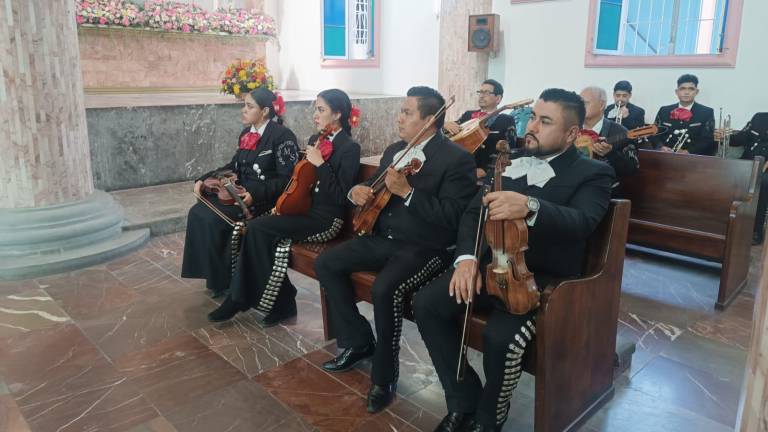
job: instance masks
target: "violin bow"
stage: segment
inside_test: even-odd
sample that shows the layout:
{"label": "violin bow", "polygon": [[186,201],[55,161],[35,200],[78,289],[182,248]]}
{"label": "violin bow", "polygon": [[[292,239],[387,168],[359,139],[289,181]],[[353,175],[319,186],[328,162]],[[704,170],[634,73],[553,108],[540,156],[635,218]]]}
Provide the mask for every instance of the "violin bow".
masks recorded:
{"label": "violin bow", "polygon": [[[481,207],[476,235],[474,250],[475,265],[471,274],[471,287],[469,293],[469,298],[466,304],[465,315],[463,323],[462,336],[460,348],[456,379],[459,382],[463,381],[468,360],[467,359],[469,331],[473,308],[473,300],[475,288],[475,283],[479,269],[479,262],[480,250],[483,238],[484,225],[487,218],[488,211],[488,207],[482,204],[481,199]],[[490,191],[490,186],[486,184],[483,188],[483,197]]]}
{"label": "violin bow", "polygon": [[[389,165],[389,167],[395,167],[406,155],[411,149],[415,147],[426,131],[428,129],[435,123],[440,116],[444,115],[447,110],[455,103],[455,96],[452,95],[446,103],[434,114],[432,119],[424,125],[414,138],[412,138],[400,156]],[[386,169],[377,177],[371,185],[373,187],[383,180],[386,173]]]}

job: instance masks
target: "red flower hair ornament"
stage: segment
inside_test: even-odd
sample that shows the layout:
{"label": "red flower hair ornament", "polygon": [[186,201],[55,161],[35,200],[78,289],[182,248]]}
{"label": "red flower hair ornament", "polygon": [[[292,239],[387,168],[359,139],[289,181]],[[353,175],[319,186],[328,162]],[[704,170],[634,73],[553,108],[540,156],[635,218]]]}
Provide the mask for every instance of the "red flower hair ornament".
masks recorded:
{"label": "red flower hair ornament", "polygon": [[273,92],[276,97],[276,98],[273,102],[273,107],[276,114],[278,116],[282,117],[284,114],[286,109],[285,106],[285,102],[282,96],[279,92]]}
{"label": "red flower hair ornament", "polygon": [[350,114],[349,122],[351,127],[354,128],[358,127],[359,125],[361,115],[361,111],[359,107],[353,105],[351,109]]}

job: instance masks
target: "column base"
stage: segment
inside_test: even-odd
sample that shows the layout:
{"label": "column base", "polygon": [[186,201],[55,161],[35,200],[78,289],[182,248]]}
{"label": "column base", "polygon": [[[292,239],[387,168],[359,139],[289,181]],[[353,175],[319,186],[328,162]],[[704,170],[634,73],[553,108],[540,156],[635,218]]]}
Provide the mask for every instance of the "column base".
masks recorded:
{"label": "column base", "polygon": [[133,251],[147,243],[150,233],[148,229],[135,230],[122,232],[123,211],[110,195],[102,191],[97,191],[85,200],[40,208],[0,209],[0,280],[20,280],[70,271],[102,263]]}

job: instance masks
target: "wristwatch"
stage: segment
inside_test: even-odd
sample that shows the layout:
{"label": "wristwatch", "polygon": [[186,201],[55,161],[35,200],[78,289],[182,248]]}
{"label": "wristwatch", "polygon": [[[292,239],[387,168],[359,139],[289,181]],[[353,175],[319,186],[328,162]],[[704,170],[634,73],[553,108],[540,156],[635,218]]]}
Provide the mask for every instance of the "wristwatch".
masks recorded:
{"label": "wristwatch", "polygon": [[536,198],[528,196],[527,201],[527,207],[529,211],[526,217],[526,219],[530,218],[536,214],[539,211],[540,207],[540,202]]}

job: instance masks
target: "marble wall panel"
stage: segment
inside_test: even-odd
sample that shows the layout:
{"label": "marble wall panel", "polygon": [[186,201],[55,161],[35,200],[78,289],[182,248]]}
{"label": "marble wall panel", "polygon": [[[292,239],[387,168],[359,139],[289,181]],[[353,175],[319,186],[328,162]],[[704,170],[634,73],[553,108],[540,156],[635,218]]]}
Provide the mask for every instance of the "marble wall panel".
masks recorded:
{"label": "marble wall panel", "polygon": [[[230,160],[237,147],[237,137],[242,129],[238,104],[208,104],[204,105],[166,106],[122,108],[93,108],[87,110],[94,183],[98,189],[118,190],[194,179],[203,173],[223,165]],[[361,106],[362,114],[360,126],[353,130],[353,136],[361,144],[363,156],[379,154],[390,144],[398,140],[396,121],[402,98],[396,97],[353,99],[353,104]],[[308,101],[286,102],[285,125],[294,130],[302,148],[314,131],[312,121],[312,103]]]}
{"label": "marble wall panel", "polygon": [[106,89],[136,90],[154,88],[217,88],[222,74],[229,63],[237,59],[254,59],[265,60],[267,38],[182,33],[135,29],[80,27],[78,31],[83,80],[86,91]]}
{"label": "marble wall panel", "polygon": [[451,95],[456,95],[456,102],[448,113],[447,119],[456,119],[465,111],[471,109],[477,109],[477,97],[475,93],[482,81],[488,78],[488,63],[489,55],[485,53],[468,52],[467,41],[468,17],[475,14],[487,14],[492,12],[492,0],[443,0],[441,4],[438,80],[439,91],[447,98]]}
{"label": "marble wall panel", "polygon": [[93,188],[85,113],[78,44],[74,15],[75,3],[70,0],[3,0],[0,4],[0,102],[0,198],[0,209],[44,206],[83,199],[92,193]]}

